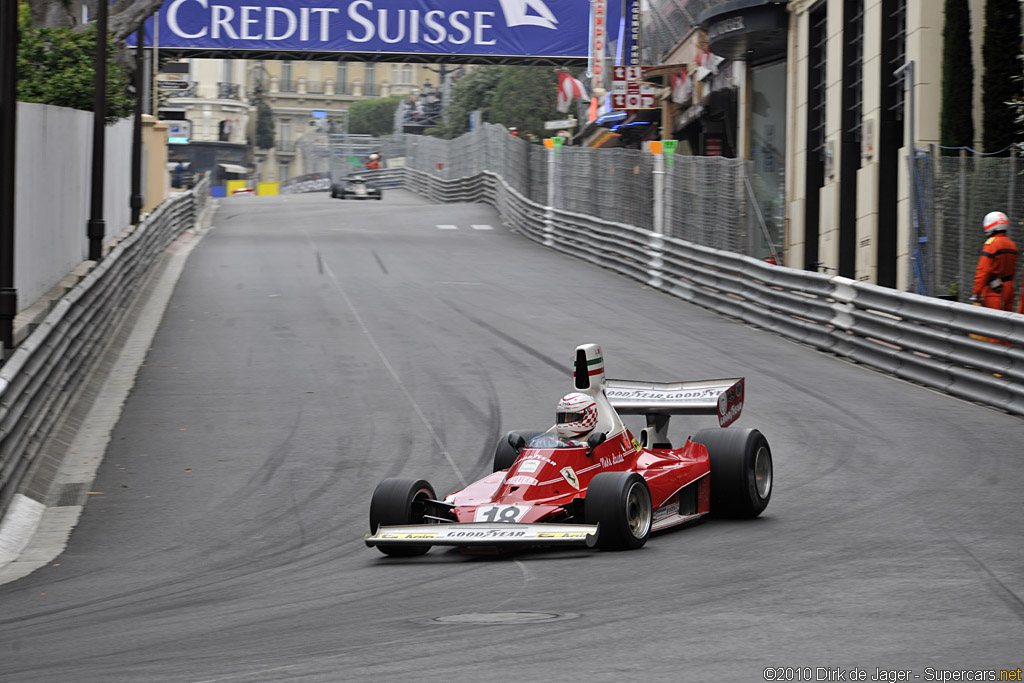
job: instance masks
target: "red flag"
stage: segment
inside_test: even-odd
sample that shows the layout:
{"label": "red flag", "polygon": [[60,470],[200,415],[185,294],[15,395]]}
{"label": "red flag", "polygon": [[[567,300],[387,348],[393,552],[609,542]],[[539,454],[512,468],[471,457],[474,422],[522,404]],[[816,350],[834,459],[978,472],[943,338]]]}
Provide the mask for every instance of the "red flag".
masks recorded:
{"label": "red flag", "polygon": [[557,99],[557,108],[559,112],[565,113],[569,111],[570,105],[573,100],[578,98],[583,99],[587,98],[584,86],[582,82],[565,72],[559,72],[559,81]]}

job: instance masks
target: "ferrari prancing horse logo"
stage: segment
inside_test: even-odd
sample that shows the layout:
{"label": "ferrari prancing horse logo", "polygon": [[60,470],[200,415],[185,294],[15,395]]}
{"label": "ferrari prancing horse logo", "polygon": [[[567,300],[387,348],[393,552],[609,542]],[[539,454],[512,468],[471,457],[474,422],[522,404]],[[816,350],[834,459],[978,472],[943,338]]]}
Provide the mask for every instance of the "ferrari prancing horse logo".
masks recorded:
{"label": "ferrari prancing horse logo", "polygon": [[574,470],[570,467],[564,467],[560,472],[567,482],[571,485],[576,489],[579,490],[579,481],[577,476]]}

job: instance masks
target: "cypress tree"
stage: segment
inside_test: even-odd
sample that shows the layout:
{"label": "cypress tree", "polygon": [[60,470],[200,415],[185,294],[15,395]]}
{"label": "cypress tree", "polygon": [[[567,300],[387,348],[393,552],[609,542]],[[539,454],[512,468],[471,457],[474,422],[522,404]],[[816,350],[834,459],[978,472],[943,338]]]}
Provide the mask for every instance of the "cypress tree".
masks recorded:
{"label": "cypress tree", "polygon": [[[940,144],[944,147],[969,147],[973,145],[974,135],[973,112],[973,73],[969,0],[945,0],[945,23],[943,33],[943,70]],[[945,154],[956,154],[956,150],[944,150]]]}
{"label": "cypress tree", "polygon": [[985,27],[982,51],[984,69],[982,98],[983,120],[983,143],[985,152],[998,152],[1016,140],[1015,112],[1008,103],[1021,93],[1021,81],[1015,77],[1019,75],[1019,68],[1015,56],[1019,53],[1021,44],[1020,28],[1021,22],[1020,0],[987,0],[985,11]]}

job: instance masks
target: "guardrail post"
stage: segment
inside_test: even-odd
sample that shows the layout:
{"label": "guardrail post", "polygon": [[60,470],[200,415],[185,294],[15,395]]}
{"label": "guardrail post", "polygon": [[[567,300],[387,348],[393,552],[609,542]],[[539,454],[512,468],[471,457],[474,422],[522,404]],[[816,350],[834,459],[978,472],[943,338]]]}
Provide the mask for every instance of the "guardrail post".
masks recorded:
{"label": "guardrail post", "polygon": [[648,148],[654,156],[653,185],[653,231],[660,235],[664,235],[665,195],[664,191],[665,177],[665,158],[662,152],[663,141],[648,141]]}
{"label": "guardrail post", "polygon": [[558,152],[561,139],[548,138],[544,140],[544,144],[548,151],[548,155],[547,162],[548,166],[547,183],[547,202],[545,207],[544,230],[545,234],[543,244],[546,246],[552,246],[554,242],[553,237],[553,227],[555,192],[556,170],[556,156]]}

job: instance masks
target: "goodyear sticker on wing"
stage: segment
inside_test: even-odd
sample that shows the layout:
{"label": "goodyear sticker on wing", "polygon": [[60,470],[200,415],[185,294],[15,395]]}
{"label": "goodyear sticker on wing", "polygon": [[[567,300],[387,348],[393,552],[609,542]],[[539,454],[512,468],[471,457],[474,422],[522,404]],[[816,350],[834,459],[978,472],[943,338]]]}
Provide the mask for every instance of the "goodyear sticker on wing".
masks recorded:
{"label": "goodyear sticker on wing", "polygon": [[743,407],[744,387],[745,379],[741,378],[734,384],[720,394],[718,400],[717,411],[720,427],[727,427],[738,419]]}

